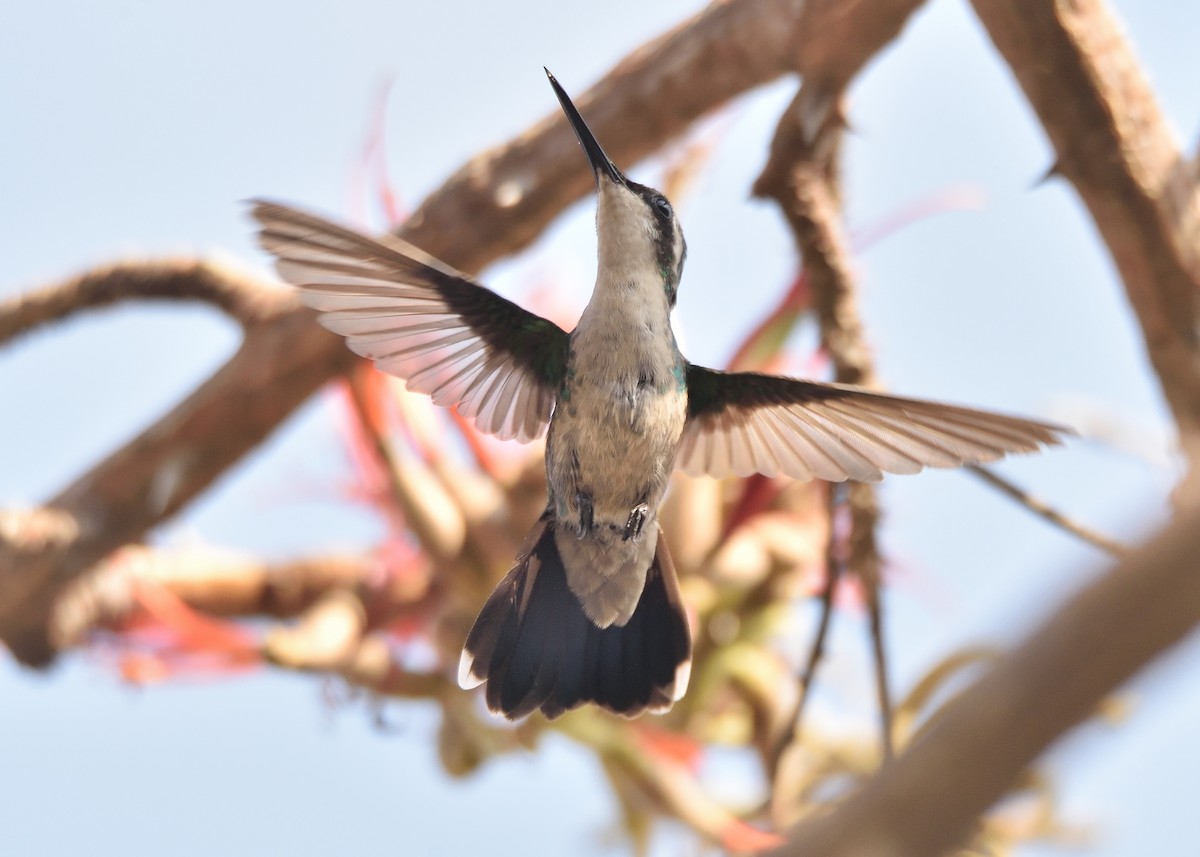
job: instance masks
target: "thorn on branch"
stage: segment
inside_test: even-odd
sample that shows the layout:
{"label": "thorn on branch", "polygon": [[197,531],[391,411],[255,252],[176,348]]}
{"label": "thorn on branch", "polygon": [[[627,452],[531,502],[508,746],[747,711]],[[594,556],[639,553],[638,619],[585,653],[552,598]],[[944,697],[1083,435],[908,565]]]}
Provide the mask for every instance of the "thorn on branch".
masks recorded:
{"label": "thorn on branch", "polygon": [[[972,0],[973,9],[1023,90],[1055,151],[1055,171],[1071,183],[1087,208],[1114,261],[1142,331],[1148,357],[1182,437],[1200,431],[1200,263],[1200,175],[1186,157],[1110,4],[1095,0],[1064,3],[1032,4],[1017,15],[1012,4],[998,0]],[[1191,451],[1190,469],[1200,471],[1200,449]]]}

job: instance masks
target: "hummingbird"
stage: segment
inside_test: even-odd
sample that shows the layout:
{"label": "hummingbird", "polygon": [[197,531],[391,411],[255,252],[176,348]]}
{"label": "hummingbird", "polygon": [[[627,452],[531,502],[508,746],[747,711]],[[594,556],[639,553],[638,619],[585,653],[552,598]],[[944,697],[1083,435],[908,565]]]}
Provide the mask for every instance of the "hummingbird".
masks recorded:
{"label": "hummingbird", "polygon": [[689,363],[680,352],[670,322],[688,249],[675,211],[663,193],[629,179],[611,161],[558,81],[545,72],[595,178],[598,261],[595,289],[572,332],[526,310],[394,235],[373,238],[287,206],[261,200],[252,203],[262,245],[323,326],[345,337],[350,348],[441,406],[455,407],[485,433],[526,443],[544,435],[548,502],[510,570],[486,602],[465,641],[457,677],[464,690],[483,684],[489,709],[514,720],[539,709],[549,719],[589,702],[624,716],[666,711],[685,693],[690,673],[692,645],[687,614],[657,515],[673,470],[719,478],[758,474],[804,479],[879,481],[883,474],[981,463],[1059,442],[1063,429],[1041,422],[833,384],[751,372],[724,372]]}

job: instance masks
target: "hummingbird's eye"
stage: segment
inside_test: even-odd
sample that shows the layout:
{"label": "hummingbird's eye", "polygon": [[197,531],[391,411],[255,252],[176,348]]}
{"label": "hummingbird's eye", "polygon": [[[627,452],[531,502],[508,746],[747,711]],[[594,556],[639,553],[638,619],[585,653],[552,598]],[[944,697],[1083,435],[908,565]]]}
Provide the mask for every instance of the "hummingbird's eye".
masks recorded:
{"label": "hummingbird's eye", "polygon": [[657,194],[652,198],[652,203],[659,213],[665,217],[669,218],[673,212],[670,202],[663,195]]}

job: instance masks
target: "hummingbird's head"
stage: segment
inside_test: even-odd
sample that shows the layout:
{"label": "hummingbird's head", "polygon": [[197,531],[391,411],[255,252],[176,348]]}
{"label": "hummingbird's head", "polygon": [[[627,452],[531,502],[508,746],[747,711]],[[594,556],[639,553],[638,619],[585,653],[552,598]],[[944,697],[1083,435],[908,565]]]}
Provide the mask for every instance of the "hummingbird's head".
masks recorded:
{"label": "hummingbird's head", "polygon": [[686,253],[686,242],[672,206],[662,193],[625,177],[610,160],[557,80],[547,69],[548,78],[590,164],[597,183],[597,228],[601,271],[619,281],[641,282],[648,278],[660,278],[669,304],[674,306]]}

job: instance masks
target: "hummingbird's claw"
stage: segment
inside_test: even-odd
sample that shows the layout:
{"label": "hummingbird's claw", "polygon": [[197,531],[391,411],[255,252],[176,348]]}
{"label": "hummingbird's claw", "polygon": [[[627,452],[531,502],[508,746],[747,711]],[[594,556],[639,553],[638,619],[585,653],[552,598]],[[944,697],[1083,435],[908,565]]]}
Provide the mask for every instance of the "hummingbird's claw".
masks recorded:
{"label": "hummingbird's claw", "polygon": [[647,504],[643,503],[633,508],[630,512],[625,528],[623,536],[623,540],[627,541],[633,538],[637,538],[641,533],[649,512],[649,508]]}
{"label": "hummingbird's claw", "polygon": [[579,509],[579,525],[577,534],[579,539],[583,539],[593,531],[594,527],[594,506],[592,497],[589,493],[583,492],[578,492],[575,499]]}

